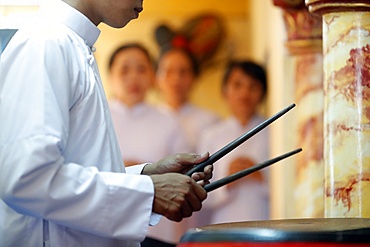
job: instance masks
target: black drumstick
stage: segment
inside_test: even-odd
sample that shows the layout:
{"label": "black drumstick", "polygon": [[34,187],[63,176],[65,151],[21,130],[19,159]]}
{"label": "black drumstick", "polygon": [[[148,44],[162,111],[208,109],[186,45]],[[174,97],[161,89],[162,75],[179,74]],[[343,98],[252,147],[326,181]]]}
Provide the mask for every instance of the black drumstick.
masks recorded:
{"label": "black drumstick", "polygon": [[256,134],[270,124],[283,115],[296,106],[295,104],[291,104],[291,105],[264,121],[251,130],[247,132],[222,148],[212,155],[206,160],[198,164],[186,173],[186,175],[191,176],[194,172],[198,172],[203,170],[207,165],[211,165],[244,142]]}
{"label": "black drumstick", "polygon": [[204,186],[204,189],[208,192],[212,191],[227,184],[239,179],[252,173],[259,170],[271,165],[279,161],[295,154],[302,151],[302,147],[293,151],[284,154],[256,165],[241,171],[233,174],[229,176],[216,181],[212,183],[208,184]]}

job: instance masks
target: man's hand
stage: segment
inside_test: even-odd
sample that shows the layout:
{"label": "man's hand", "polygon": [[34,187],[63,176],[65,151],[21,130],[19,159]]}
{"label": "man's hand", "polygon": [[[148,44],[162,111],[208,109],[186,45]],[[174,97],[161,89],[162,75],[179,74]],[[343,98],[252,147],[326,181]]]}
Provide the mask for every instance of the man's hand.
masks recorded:
{"label": "man's hand", "polygon": [[190,217],[194,211],[199,211],[202,205],[202,201],[206,199],[207,194],[203,187],[193,179],[185,175],[173,173],[166,173],[168,174],[156,175],[150,175],[154,185],[155,191],[155,195],[153,203],[153,212],[163,215],[170,220],[179,222],[186,217]]}
{"label": "man's hand", "polygon": [[[183,174],[190,170],[195,165],[205,160],[210,156],[208,152],[202,155],[196,154],[187,154],[185,153],[181,154],[177,154],[169,156],[155,163],[145,166],[141,174],[148,175],[160,174],[169,173],[179,173]],[[197,172],[190,176],[202,186],[209,183],[209,181],[212,177],[213,165],[209,165],[204,168],[203,172]]]}
{"label": "man's hand", "polygon": [[163,215],[170,220],[179,222],[186,217],[190,217],[194,211],[199,211],[202,205],[202,201],[206,199],[207,194],[202,186],[209,183],[209,181],[212,177],[213,165],[206,166],[203,172],[194,173],[191,177],[182,174],[190,170],[194,166],[205,160],[210,156],[206,153],[202,155],[194,154],[178,154],[167,157],[155,163],[147,165],[143,169],[142,174],[149,175],[153,181],[155,192],[153,204],[153,212]]}

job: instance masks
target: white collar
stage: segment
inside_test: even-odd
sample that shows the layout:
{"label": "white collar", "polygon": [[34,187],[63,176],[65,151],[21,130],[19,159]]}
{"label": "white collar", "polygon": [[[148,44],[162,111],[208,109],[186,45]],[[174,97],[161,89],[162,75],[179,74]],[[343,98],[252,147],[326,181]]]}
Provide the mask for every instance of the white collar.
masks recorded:
{"label": "white collar", "polygon": [[40,7],[39,12],[40,15],[49,17],[53,19],[57,20],[65,24],[75,32],[83,39],[85,40],[88,45],[92,48],[98,38],[100,34],[100,31],[95,24],[90,21],[87,17],[77,10],[66,3],[60,0],[48,0],[43,2]]}
{"label": "white collar", "polygon": [[115,98],[114,98],[109,101],[110,106],[114,107],[123,111],[127,113],[127,114],[140,115],[145,113],[151,108],[149,104],[145,102],[141,102],[133,106],[129,107],[128,106],[117,99]]}
{"label": "white collar", "polygon": [[251,129],[258,125],[259,124],[264,121],[264,118],[261,116],[257,114],[254,114],[250,119],[248,123],[246,125],[242,125],[240,121],[234,116],[230,116],[228,121],[236,128],[242,129],[246,131]]}
{"label": "white collar", "polygon": [[182,105],[181,105],[179,109],[176,110],[169,105],[170,104],[164,103],[162,104],[162,108],[167,110],[167,111],[171,112],[175,114],[179,114],[180,115],[185,114],[189,112],[193,109],[193,105],[191,103],[187,102]]}

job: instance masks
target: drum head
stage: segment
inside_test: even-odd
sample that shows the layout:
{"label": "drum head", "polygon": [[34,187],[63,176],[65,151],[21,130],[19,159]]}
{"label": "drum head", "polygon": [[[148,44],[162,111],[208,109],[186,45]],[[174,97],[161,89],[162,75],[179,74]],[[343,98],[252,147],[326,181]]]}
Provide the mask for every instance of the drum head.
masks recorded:
{"label": "drum head", "polygon": [[354,218],[326,218],[324,219],[301,219],[279,220],[262,221],[240,222],[221,224],[216,224],[190,230],[181,238],[181,243],[192,242],[205,242],[209,243],[222,242],[250,242],[254,243],[258,242],[281,243],[297,242],[302,243],[306,242],[310,243],[314,242],[327,243],[352,243],[351,247],[355,243],[365,244],[370,244],[370,219]]}

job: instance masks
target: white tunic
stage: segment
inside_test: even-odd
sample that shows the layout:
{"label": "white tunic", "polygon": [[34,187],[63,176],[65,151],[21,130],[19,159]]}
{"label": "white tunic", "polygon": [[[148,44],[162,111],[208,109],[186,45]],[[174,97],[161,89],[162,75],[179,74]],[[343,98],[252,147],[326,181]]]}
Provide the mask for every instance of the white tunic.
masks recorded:
{"label": "white tunic", "polygon": [[[124,160],[143,162],[154,162],[159,160],[166,156],[177,153],[186,152],[190,152],[190,147],[187,142],[179,122],[172,115],[164,113],[157,108],[145,103],[141,103],[129,108],[117,100],[113,99],[109,103],[113,121]],[[167,242],[174,243],[179,239],[184,231],[181,223],[173,222],[163,217],[157,225],[153,226],[148,229],[148,235]]]}
{"label": "white tunic", "polygon": [[175,118],[161,112],[157,108],[146,103],[141,103],[131,107],[129,107],[117,100],[113,99],[109,103],[110,108],[114,125],[120,146],[123,158],[125,160],[137,161],[141,163],[146,162],[155,162],[171,154],[189,152],[190,148],[186,141],[185,136],[182,132],[179,123]]}
{"label": "white tunic", "polygon": [[40,7],[40,18],[28,28],[18,31],[8,45],[1,57],[0,68],[0,220],[0,246],[48,246],[139,246],[139,242],[145,237],[151,219],[154,190],[150,176],[137,175],[143,167],[130,167],[127,172],[135,173],[126,175],[106,100],[91,48],[101,32],[86,17],[63,2],[47,0],[50,5]]}
{"label": "white tunic", "polygon": [[[195,152],[197,142],[198,142],[200,133],[205,129],[210,126],[217,122],[220,119],[217,115],[189,103],[187,103],[179,109],[179,111],[174,111],[166,105],[161,105],[160,109],[167,114],[176,118],[180,122],[182,130],[184,131],[187,142],[190,146],[189,152]],[[198,213],[194,213],[192,217],[184,219],[178,223],[170,221],[164,218],[156,225],[149,228],[148,235],[150,237],[171,243],[178,243],[181,237],[188,229],[196,226],[194,222],[197,222],[196,219]],[[208,150],[204,150],[199,153],[205,153]]]}
{"label": "white tunic", "polygon": [[[180,122],[186,134],[187,139],[191,146],[194,152],[199,140],[199,134],[204,130],[215,123],[219,121],[219,117],[215,114],[211,112],[196,106],[190,103],[185,103],[178,111],[174,111],[166,105],[162,105],[161,108],[164,111],[174,115]],[[206,150],[201,152],[208,151]]]}
{"label": "white tunic", "polygon": [[[203,224],[210,224],[254,220],[267,220],[269,217],[269,193],[268,180],[269,168],[261,170],[265,183],[256,182],[255,180],[248,180],[247,176],[243,183],[229,189],[225,186],[217,189],[209,193],[202,210],[199,214],[204,214],[212,212],[209,222],[203,222]],[[235,118],[230,118],[213,126],[204,132],[199,142],[199,150],[208,150],[212,154],[224,146],[261,123],[264,119],[259,116],[254,116],[246,126],[242,126]],[[247,157],[253,160],[256,164],[269,159],[269,143],[268,130],[264,129],[215,163],[213,177],[211,182],[222,178],[228,175],[228,166],[236,157]],[[204,218],[204,215],[198,216]]]}

